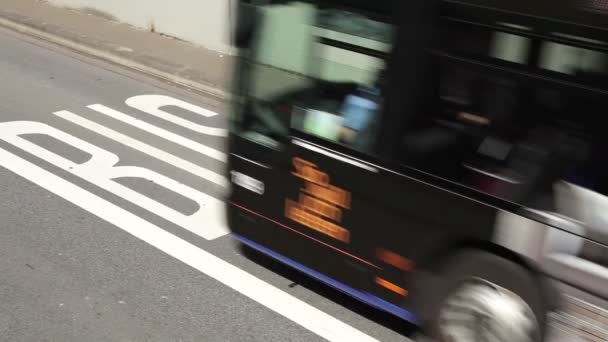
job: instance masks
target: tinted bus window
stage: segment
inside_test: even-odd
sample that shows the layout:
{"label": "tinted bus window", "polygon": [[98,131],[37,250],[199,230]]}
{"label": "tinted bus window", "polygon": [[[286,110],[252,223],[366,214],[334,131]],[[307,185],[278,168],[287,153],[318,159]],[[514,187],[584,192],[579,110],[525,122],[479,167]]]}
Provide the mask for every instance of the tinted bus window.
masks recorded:
{"label": "tinted bus window", "polygon": [[338,144],[342,144],[360,150],[368,150],[374,142],[376,129],[383,102],[382,90],[384,78],[385,60],[390,51],[394,33],[391,25],[369,15],[351,12],[337,8],[319,7],[312,3],[295,1],[280,5],[258,6],[256,32],[250,46],[244,53],[248,61],[242,66],[240,92],[243,99],[241,108],[233,123],[233,130],[253,141],[281,149],[282,141],[292,129]]}
{"label": "tinted bus window", "polygon": [[[554,184],[562,179],[604,193],[608,190],[597,166],[603,155],[597,147],[603,135],[598,129],[601,115],[598,111],[605,106],[605,97],[601,93],[605,87],[606,57],[604,52],[562,44],[508,31],[533,32],[532,28],[493,23],[498,29],[466,23],[443,21],[437,30],[433,49],[438,52],[431,70],[436,96],[431,96],[413,127],[406,128],[403,140],[402,159],[406,164],[494,196],[521,204],[550,210],[554,204],[544,200],[553,198]],[[598,92],[585,92],[589,86],[597,87]]]}

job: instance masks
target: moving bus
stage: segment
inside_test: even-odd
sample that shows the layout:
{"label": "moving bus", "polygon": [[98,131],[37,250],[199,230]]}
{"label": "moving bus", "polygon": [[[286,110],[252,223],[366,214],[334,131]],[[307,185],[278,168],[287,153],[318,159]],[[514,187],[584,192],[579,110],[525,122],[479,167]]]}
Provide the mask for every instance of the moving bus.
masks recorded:
{"label": "moving bus", "polygon": [[228,209],[229,225],[237,240],[377,308],[417,324],[438,341],[608,341],[608,198],[606,109],[608,105],[608,2],[593,0],[536,1],[524,0],[297,0],[242,0],[238,6],[235,44],[238,49],[231,120],[229,171],[232,183]]}

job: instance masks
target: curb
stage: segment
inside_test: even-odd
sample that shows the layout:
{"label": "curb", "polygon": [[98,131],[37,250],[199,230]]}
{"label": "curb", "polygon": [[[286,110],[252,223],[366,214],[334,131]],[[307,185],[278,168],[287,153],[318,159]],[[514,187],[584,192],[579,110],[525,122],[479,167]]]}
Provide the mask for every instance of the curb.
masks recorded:
{"label": "curb", "polygon": [[221,99],[226,100],[230,97],[229,93],[218,88],[181,77],[148,66],[129,59],[76,42],[72,40],[49,33],[31,26],[0,17],[0,26],[24,34],[73,50],[80,53],[100,59],[165,80],[175,84],[195,90]]}

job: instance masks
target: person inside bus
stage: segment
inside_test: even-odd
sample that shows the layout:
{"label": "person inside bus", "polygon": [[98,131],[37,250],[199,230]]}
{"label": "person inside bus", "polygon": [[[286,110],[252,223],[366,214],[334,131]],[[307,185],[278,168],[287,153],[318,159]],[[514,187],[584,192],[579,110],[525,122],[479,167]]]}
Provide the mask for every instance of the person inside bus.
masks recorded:
{"label": "person inside bus", "polygon": [[366,86],[361,85],[352,93],[346,96],[340,112],[340,114],[343,118],[340,134],[340,142],[350,145],[358,149],[364,149],[371,143],[364,137],[370,134],[370,129],[373,125],[381,103],[382,97],[381,93],[385,82],[385,71],[381,70],[372,85]]}

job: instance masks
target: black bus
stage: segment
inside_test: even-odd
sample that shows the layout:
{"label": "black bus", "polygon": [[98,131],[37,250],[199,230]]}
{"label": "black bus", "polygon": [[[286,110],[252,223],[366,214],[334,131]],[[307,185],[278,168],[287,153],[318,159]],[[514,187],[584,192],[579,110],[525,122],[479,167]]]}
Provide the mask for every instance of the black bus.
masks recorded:
{"label": "black bus", "polygon": [[238,240],[368,304],[418,325],[439,341],[608,341],[608,137],[602,112],[608,108],[608,1],[592,0],[537,1],[523,0],[240,0],[234,37],[239,56],[235,71],[228,170],[232,183],[228,209],[229,227]]}

